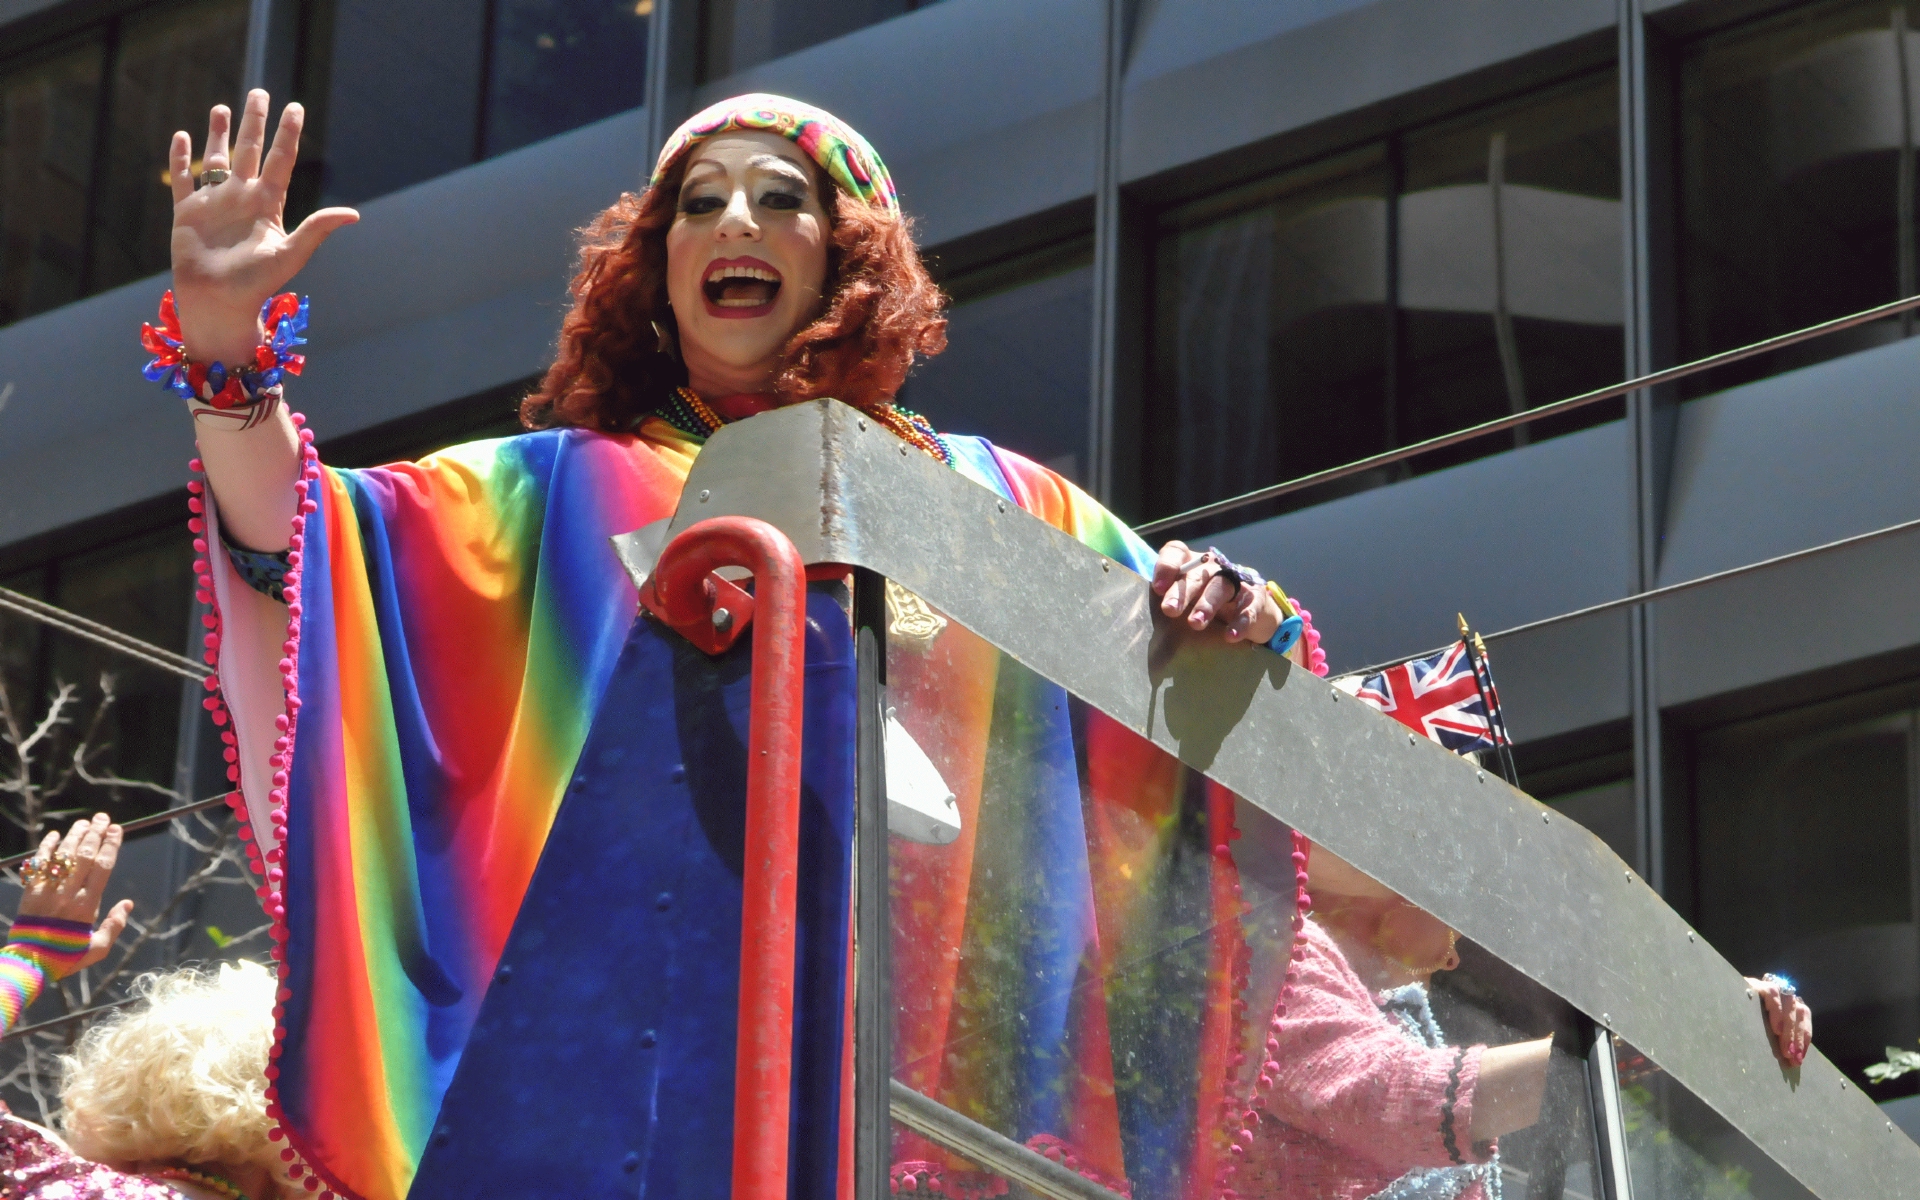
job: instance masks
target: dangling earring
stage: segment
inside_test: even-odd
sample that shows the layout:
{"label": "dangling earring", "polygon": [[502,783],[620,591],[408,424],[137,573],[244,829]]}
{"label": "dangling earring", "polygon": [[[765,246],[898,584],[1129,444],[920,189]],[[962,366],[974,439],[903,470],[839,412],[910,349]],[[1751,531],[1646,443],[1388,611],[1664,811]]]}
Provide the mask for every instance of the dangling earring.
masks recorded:
{"label": "dangling earring", "polygon": [[674,337],[658,320],[651,322],[657,338],[657,351],[673,360],[678,360],[677,347]]}

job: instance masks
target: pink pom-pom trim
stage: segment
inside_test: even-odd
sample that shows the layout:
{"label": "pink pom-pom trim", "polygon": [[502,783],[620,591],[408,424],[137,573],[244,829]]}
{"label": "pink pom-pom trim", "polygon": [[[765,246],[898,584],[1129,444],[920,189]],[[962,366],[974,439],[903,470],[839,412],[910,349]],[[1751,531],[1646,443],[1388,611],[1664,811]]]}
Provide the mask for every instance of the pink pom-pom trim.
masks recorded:
{"label": "pink pom-pom trim", "polygon": [[[285,949],[291,937],[283,888],[286,879],[284,843],[289,831],[288,792],[301,702],[297,692],[302,608],[299,601],[307,515],[318,511],[311,484],[322,474],[304,414],[293,413],[290,420],[300,431],[299,513],[291,520],[290,550],[284,586],[289,615],[278,668],[283,681],[284,710],[276,716],[267,819],[282,845],[263,853],[254,836],[246,804],[237,787],[228,799],[242,823],[240,833],[251,870],[268,881],[255,890],[270,921],[271,956],[279,980],[274,1011],[275,1030],[270,1057],[267,1115],[277,1123],[269,1132],[271,1141],[287,1143],[281,1154],[289,1180],[301,1180],[305,1190],[331,1200],[336,1196],[351,1200],[355,1194],[318,1163],[297,1131],[286,1124],[276,1085],[286,1038],[285,1002],[293,998]],[[215,725],[221,727],[229,779],[239,784],[238,746],[218,679],[218,657],[222,644],[222,618],[211,574],[209,541],[204,537],[207,485],[201,477],[188,481],[189,530],[194,536],[196,598],[210,610],[203,618],[207,661],[216,671],[205,680],[209,693],[204,703]],[[196,457],[189,466],[195,476],[204,475],[204,463]]]}

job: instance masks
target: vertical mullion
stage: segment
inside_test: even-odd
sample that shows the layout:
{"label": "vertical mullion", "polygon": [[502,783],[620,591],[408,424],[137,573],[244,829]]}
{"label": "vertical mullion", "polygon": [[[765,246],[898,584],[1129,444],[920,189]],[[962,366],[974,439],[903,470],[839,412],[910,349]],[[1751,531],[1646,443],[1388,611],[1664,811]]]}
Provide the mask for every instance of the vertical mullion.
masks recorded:
{"label": "vertical mullion", "polygon": [[[1654,360],[1650,276],[1646,29],[1641,0],[1620,0],[1618,53],[1624,272],[1624,368],[1629,378],[1651,372]],[[1654,608],[1638,604],[1629,613],[1629,691],[1638,868],[1655,892],[1664,892],[1664,807]],[[1629,581],[1634,592],[1657,586],[1659,519],[1654,393],[1645,388],[1627,397],[1627,429],[1631,451],[1630,516],[1635,546]]]}
{"label": "vertical mullion", "polygon": [[77,292],[80,297],[91,295],[93,288],[96,234],[109,160],[109,143],[112,127],[112,111],[115,100],[115,66],[119,41],[119,20],[115,19],[104,26],[100,50],[100,77],[86,190],[85,209],[79,250],[80,260],[77,276]]}
{"label": "vertical mullion", "polygon": [[[1386,142],[1387,173],[1385,266],[1386,350],[1383,388],[1385,409],[1382,451],[1396,449],[1399,445],[1399,408],[1401,403],[1402,365],[1405,342],[1400,298],[1401,282],[1401,200],[1404,187],[1404,158],[1401,138],[1396,134]],[[1408,465],[1403,463],[1390,471],[1394,477],[1404,478],[1411,474]]]}
{"label": "vertical mullion", "polygon": [[1592,1093],[1596,1130],[1601,1140],[1599,1161],[1596,1166],[1606,1200],[1632,1200],[1632,1182],[1625,1140],[1625,1122],[1613,1040],[1609,1030],[1596,1026],[1594,1040],[1588,1058],[1589,1080]]}
{"label": "vertical mullion", "polygon": [[[1891,30],[1896,60],[1900,110],[1901,143],[1897,167],[1896,198],[1897,291],[1900,298],[1914,294],[1916,286],[1915,237],[1915,172],[1911,82],[1907,38],[1908,24],[1905,3],[1896,3],[1892,10]],[[1901,314],[1902,337],[1911,336],[1914,330],[1915,313],[1909,310]]]}
{"label": "vertical mullion", "polygon": [[1118,323],[1122,244],[1122,219],[1119,190],[1119,160],[1128,0],[1106,0],[1101,95],[1102,128],[1096,158],[1094,205],[1094,237],[1090,388],[1086,486],[1094,497],[1111,507],[1115,502]]}
{"label": "vertical mullion", "polygon": [[249,0],[249,11],[242,72],[242,96],[254,89],[267,87],[268,63],[271,27],[274,15],[275,0]]}
{"label": "vertical mullion", "polygon": [[499,0],[485,0],[480,40],[480,54],[471,157],[473,163],[483,162],[488,156],[488,137],[492,106],[491,82],[494,69],[494,45],[498,20]]}
{"label": "vertical mullion", "polygon": [[693,93],[693,67],[699,52],[701,13],[704,5],[717,0],[654,0],[649,22],[645,90],[647,114],[647,144],[641,170],[643,183],[650,173],[657,154],[687,112]]}
{"label": "vertical mullion", "polygon": [[1920,709],[1909,711],[1906,772],[1909,796],[1908,812],[1910,919],[1914,924],[1916,936],[1920,938]]}
{"label": "vertical mullion", "polygon": [[857,680],[856,747],[854,1081],[854,1200],[890,1200],[889,1172],[891,1144],[890,1096],[892,1015],[890,958],[889,861],[884,755],[883,751],[886,617],[885,579],[869,570],[857,569],[854,574],[854,612]]}

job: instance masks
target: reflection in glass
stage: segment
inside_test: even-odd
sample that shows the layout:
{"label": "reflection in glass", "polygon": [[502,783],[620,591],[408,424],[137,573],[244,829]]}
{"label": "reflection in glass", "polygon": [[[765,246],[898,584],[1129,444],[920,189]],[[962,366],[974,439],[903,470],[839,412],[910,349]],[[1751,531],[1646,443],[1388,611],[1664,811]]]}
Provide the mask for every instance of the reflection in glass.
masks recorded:
{"label": "reflection in glass", "polygon": [[[1405,138],[1403,191],[1399,203],[1399,281],[1404,363],[1392,436],[1398,444],[1415,442],[1619,381],[1624,363],[1620,188],[1615,75],[1608,73],[1501,110]],[[1618,406],[1603,405],[1576,416],[1524,427],[1512,436],[1518,444],[1619,416]],[[1468,446],[1423,460],[1423,470],[1487,452],[1488,446]]]}
{"label": "reflection in glass", "polygon": [[[1372,1196],[1597,1197],[1584,1061],[1554,1047],[1581,1044],[1573,1012],[1417,908],[1318,847],[1305,856],[1311,915],[1296,912],[1300,861],[1285,826],[920,603],[895,592],[888,624],[889,712],[955,805],[958,837],[919,835],[925,823],[894,820],[890,845],[895,1076],[908,1086],[1137,1200],[1173,1200],[1229,1188],[1248,1200],[1363,1200]],[[938,1181],[948,1194],[997,1194],[1002,1180],[908,1132],[895,1131],[894,1180]],[[888,743],[889,791],[902,749]]]}
{"label": "reflection in glass", "polygon": [[931,4],[935,0],[701,0],[702,38],[699,78],[704,83]]}
{"label": "reflection in glass", "polygon": [[[1146,512],[1163,515],[1558,400],[1620,379],[1624,361],[1617,88],[1610,70],[1471,117],[1416,132],[1175,211],[1165,219],[1155,273],[1154,402],[1147,413]],[[1602,406],[1510,438],[1481,441],[1423,457],[1413,467],[1423,471],[1618,416],[1618,406]],[[1349,489],[1388,481],[1386,475],[1341,485]]]}
{"label": "reflection in glass", "polygon": [[[1915,290],[1914,205],[1915,68],[1920,68],[1920,39],[1907,4],[1875,0],[1797,7],[1789,14],[1701,40],[1686,55],[1682,89],[1682,360],[1727,349],[1912,294]],[[1695,395],[1893,340],[1912,331],[1912,319],[1892,318],[1729,367],[1688,384]]]}
{"label": "reflection in glass", "polygon": [[0,325],[77,299],[81,294],[87,196],[92,177],[102,49],[96,40],[0,73]]}
{"label": "reflection in glass", "polygon": [[[1701,734],[1695,746],[1697,928],[1746,975],[1780,971],[1794,978],[1817,1014],[1816,1046],[1857,1080],[1864,1065],[1883,1059],[1887,1045],[1911,1045],[1920,1023],[1920,939],[1911,874],[1916,695],[1910,686],[1752,719]],[[1917,1081],[1912,1076],[1874,1091],[1880,1099],[1912,1092]]]}
{"label": "reflection in glass", "polygon": [[1211,205],[1162,237],[1156,274],[1156,385],[1147,412],[1145,513],[1163,515],[1380,451],[1390,445],[1387,420],[1389,374],[1388,233],[1390,174],[1378,153],[1283,178],[1223,216]]}
{"label": "reflection in glass", "polygon": [[1811,1194],[1722,1118],[1631,1045],[1617,1037],[1612,1040],[1618,1068],[1631,1189],[1634,1200],[1811,1200]]}
{"label": "reflection in glass", "polygon": [[503,153],[641,105],[645,98],[645,71],[652,0],[494,0],[483,144],[485,156]]}
{"label": "reflection in glass", "polygon": [[200,0],[196,3],[171,6],[121,24],[111,87],[106,151],[93,231],[93,260],[87,287],[92,292],[168,269],[173,200],[166,159],[170,136],[176,129],[204,129],[207,110],[218,102],[237,107],[241,97],[249,6],[246,0]]}
{"label": "reflection in glass", "polygon": [[1089,250],[1074,246],[1069,253],[1031,264],[1030,270],[978,280],[964,278],[947,284],[954,301],[949,314],[948,349],[916,368],[901,401],[928,416],[937,429],[984,436],[1083,483],[1088,440],[1092,276]]}

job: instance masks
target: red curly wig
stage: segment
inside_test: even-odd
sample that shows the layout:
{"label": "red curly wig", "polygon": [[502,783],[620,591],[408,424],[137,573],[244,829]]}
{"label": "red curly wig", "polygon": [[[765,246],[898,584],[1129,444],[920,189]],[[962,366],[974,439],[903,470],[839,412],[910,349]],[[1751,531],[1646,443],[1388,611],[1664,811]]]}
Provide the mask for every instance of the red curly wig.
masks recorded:
{"label": "red curly wig", "polygon": [[[684,162],[645,193],[626,193],[582,230],[581,267],[571,283],[573,306],[562,323],[558,356],[537,390],[521,403],[521,421],[528,429],[574,426],[626,433],[686,381],[686,371],[676,356],[663,352],[657,328],[678,339],[666,292],[666,233],[675,216]],[[945,299],[928,274],[913,243],[908,220],[845,197],[829,182],[818,178],[831,225],[825,311],[789,341],[774,389],[781,404],[830,396],[871,412],[891,403],[918,355],[931,356],[945,349]]]}

